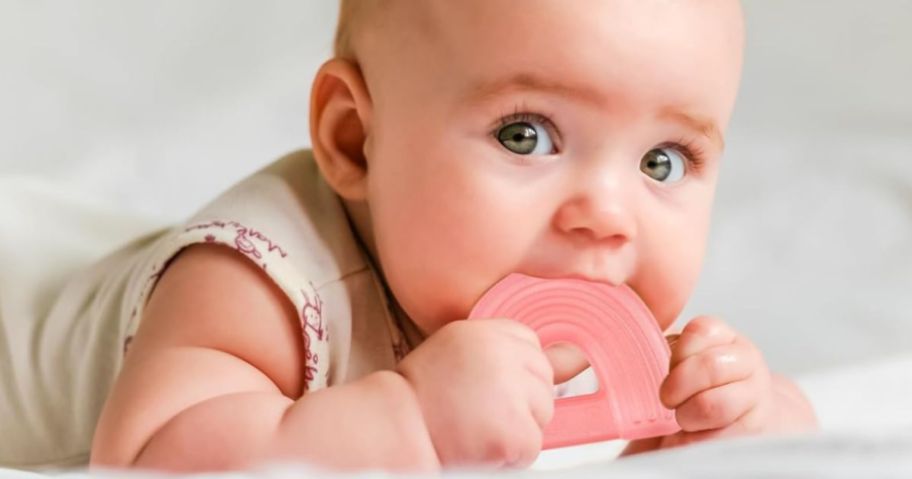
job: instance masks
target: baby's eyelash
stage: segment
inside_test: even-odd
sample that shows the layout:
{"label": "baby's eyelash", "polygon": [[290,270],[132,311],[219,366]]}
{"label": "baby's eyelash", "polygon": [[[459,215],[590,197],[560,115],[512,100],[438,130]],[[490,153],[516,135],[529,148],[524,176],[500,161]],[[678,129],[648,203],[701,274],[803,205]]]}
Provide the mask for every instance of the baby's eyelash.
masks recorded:
{"label": "baby's eyelash", "polygon": [[675,148],[687,158],[689,165],[695,173],[699,173],[702,169],[706,160],[706,151],[697,142],[692,139],[684,138],[680,138],[676,141],[671,143],[667,143],[661,146],[663,148]]}
{"label": "baby's eyelash", "polygon": [[550,128],[554,128],[553,123],[547,115],[520,110],[518,107],[513,113],[501,115],[497,126],[501,128],[510,124],[518,122],[536,122],[541,123]]}
{"label": "baby's eyelash", "polygon": [[560,143],[560,132],[552,120],[550,114],[532,112],[524,105],[517,104],[512,113],[505,113],[500,115],[496,125],[492,130],[492,135],[496,138],[499,130],[508,125],[519,122],[536,123],[540,123],[554,135],[555,147]]}

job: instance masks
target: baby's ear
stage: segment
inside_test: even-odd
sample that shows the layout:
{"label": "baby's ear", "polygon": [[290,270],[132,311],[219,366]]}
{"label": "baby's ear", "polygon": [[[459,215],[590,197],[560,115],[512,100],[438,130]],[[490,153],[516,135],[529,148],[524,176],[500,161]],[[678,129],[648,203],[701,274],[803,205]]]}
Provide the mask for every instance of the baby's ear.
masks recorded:
{"label": "baby's ear", "polygon": [[343,198],[354,201],[365,199],[367,188],[367,160],[364,153],[371,110],[371,101],[360,69],[348,60],[334,58],[323,64],[316,76],[311,90],[310,130],[315,159],[324,177],[333,189]]}

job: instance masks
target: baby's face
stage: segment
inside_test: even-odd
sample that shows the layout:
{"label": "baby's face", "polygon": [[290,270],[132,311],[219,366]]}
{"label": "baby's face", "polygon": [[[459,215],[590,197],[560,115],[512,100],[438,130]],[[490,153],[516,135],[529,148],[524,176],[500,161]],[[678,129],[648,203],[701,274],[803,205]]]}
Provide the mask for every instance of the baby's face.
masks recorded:
{"label": "baby's face", "polygon": [[703,257],[725,128],[730,116],[740,75],[742,36],[741,10],[732,0],[525,0],[426,1],[392,2],[383,41],[365,41],[361,65],[374,107],[367,129],[368,195],[373,247],[393,294],[417,325],[429,334],[450,321],[466,317],[475,301],[492,285],[512,271],[542,277],[577,277],[614,284],[627,283],[643,298],[665,330],[678,316],[695,284]]}

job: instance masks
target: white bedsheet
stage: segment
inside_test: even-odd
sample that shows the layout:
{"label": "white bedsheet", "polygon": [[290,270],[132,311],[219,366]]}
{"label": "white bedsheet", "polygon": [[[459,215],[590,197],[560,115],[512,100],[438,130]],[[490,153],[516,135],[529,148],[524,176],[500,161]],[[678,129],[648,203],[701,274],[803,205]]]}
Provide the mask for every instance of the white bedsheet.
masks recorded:
{"label": "white bedsheet", "polygon": [[[699,445],[619,460],[596,460],[571,467],[545,471],[533,470],[510,472],[478,472],[446,473],[444,477],[486,478],[491,477],[593,477],[631,479],[650,478],[764,478],[787,477],[860,478],[912,478],[912,433],[887,433],[852,435],[834,434],[776,439],[745,439]],[[126,473],[119,471],[88,473],[75,471],[48,474],[0,469],[0,479],[46,479],[53,477],[72,479],[163,479],[168,477],[190,479],[283,479],[361,477],[401,477],[396,475],[377,472],[344,475],[325,472],[302,466],[285,465],[268,467],[246,472],[187,475],[171,475],[147,473]]]}

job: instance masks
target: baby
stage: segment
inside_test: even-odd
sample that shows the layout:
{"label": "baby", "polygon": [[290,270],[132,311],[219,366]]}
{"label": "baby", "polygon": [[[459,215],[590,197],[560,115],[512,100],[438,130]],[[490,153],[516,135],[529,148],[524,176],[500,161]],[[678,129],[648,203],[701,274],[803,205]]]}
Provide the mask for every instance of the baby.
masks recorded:
{"label": "baby", "polygon": [[[235,187],[178,228],[137,241],[93,269],[97,293],[76,319],[95,323],[93,341],[114,351],[104,363],[112,387],[97,387],[107,398],[94,431],[90,462],[95,466],[199,470],[232,469],[272,460],[301,460],[328,467],[431,471],[454,466],[526,466],[537,457],[554,402],[553,386],[585,369],[585,359],[565,349],[543,351],[534,331],[506,317],[463,321],[476,301],[495,283],[513,271],[543,278],[577,278],[632,287],[649,307],[663,331],[669,331],[695,285],[702,260],[724,141],[740,78],[743,26],[740,7],[736,0],[526,0],[343,0],[334,58],[322,65],[311,90],[311,152],[293,153]],[[681,433],[629,443],[628,454],[721,437],[811,430],[816,422],[808,402],[791,382],[770,373],[758,348],[719,319],[705,316],[689,320],[672,346],[670,372],[656,395],[675,412]]]}

